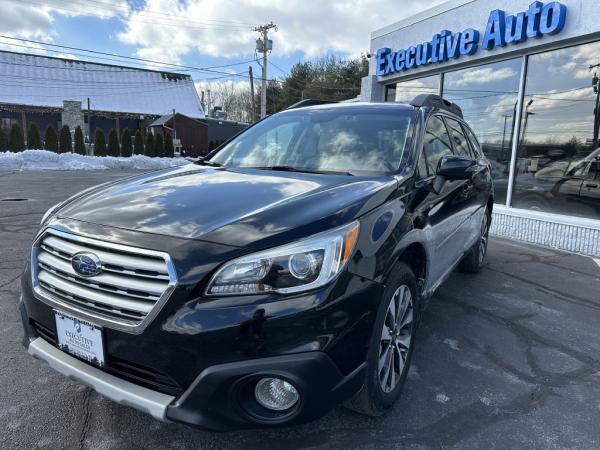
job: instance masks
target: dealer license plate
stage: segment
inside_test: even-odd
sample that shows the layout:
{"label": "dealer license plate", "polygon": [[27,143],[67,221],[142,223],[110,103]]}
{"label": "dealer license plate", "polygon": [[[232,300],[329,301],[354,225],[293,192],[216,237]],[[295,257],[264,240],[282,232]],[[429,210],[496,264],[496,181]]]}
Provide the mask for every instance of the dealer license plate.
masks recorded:
{"label": "dealer license plate", "polygon": [[101,328],[89,322],[69,316],[59,311],[55,311],[55,315],[58,347],[64,351],[100,367],[104,365],[104,353]]}

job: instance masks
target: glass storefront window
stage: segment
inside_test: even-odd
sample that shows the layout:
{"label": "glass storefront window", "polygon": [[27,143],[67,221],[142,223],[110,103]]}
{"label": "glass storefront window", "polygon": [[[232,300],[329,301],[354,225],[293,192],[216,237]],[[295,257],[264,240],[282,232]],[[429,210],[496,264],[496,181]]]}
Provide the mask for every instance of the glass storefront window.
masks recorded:
{"label": "glass storefront window", "polygon": [[600,219],[600,182],[599,178],[600,152],[598,141],[598,131],[600,121],[596,120],[600,83],[594,89],[594,71],[600,72],[600,66],[590,71],[590,67],[600,63],[600,42],[533,55],[529,58],[517,161],[512,206],[549,212],[579,216],[596,219]]}
{"label": "glass storefront window", "polygon": [[439,94],[440,75],[435,75],[398,83],[386,87],[386,101],[391,102],[409,103],[415,97],[420,94]]}
{"label": "glass storefront window", "polygon": [[475,132],[484,153],[491,163],[495,189],[495,202],[505,204],[507,192],[513,133],[515,125],[515,118],[518,95],[521,64],[521,58],[508,60],[447,73],[444,75],[443,94],[444,98],[454,102],[461,107],[465,119]]}

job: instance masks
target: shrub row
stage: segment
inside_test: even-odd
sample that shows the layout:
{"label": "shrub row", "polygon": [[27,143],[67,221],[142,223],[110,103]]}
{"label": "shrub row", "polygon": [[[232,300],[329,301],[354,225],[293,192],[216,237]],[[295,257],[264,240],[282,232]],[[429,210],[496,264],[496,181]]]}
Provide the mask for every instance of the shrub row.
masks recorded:
{"label": "shrub row", "polygon": [[94,155],[99,156],[131,156],[132,154],[145,155],[151,157],[174,157],[174,148],[172,138],[170,133],[154,135],[146,132],[144,136],[141,131],[137,130],[132,144],[131,134],[128,129],[125,129],[119,138],[117,131],[114,128],[109,131],[107,144],[103,130],[96,128],[94,143]]}
{"label": "shrub row", "polygon": [[[134,154],[150,156],[169,157],[174,157],[174,147],[170,133],[154,135],[150,133],[143,135],[141,131],[136,131],[133,142],[129,129],[124,129],[119,139],[116,129],[110,129],[108,137],[108,145],[106,142],[105,135],[102,129],[96,129],[94,143],[94,156],[121,156],[128,157]],[[72,139],[69,127],[65,124],[58,135],[53,127],[49,125],[45,130],[43,146],[38,128],[35,123],[30,123],[27,132],[27,148],[32,149],[43,149],[59,153],[74,152],[85,156],[86,152],[83,133],[81,127],[77,126]],[[19,152],[25,150],[25,141],[23,131],[19,124],[15,123],[11,127],[8,136],[0,127],[0,152],[4,151]]]}

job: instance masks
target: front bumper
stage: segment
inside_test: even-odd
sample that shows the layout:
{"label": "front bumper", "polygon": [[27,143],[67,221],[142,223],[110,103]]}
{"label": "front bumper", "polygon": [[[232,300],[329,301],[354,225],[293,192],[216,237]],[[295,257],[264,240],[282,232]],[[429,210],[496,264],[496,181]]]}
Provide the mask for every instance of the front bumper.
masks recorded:
{"label": "front bumper", "polygon": [[73,357],[62,351],[39,336],[28,344],[28,353],[34,357],[47,363],[51,368],[64,375],[80,382],[92,388],[100,394],[120,404],[131,406],[143,411],[160,420],[165,420],[168,406],[174,401],[174,397],[151,390],[121,379],[96,368]]}
{"label": "front bumper", "polygon": [[[359,366],[353,373],[344,376],[324,352],[311,352],[245,361],[214,366],[204,370],[193,383],[179,398],[151,390],[109,374],[62,351],[42,338],[26,334],[35,331],[25,325],[26,335],[24,340],[30,355],[47,363],[51,368],[68,377],[84,384],[110,400],[143,411],[160,420],[178,422],[205,429],[218,431],[302,423],[318,417],[350,396],[360,388],[364,379],[364,365]],[[300,393],[300,400],[297,405],[283,415],[274,415],[260,407],[251,396],[252,388],[260,378],[277,376],[293,383]]]}

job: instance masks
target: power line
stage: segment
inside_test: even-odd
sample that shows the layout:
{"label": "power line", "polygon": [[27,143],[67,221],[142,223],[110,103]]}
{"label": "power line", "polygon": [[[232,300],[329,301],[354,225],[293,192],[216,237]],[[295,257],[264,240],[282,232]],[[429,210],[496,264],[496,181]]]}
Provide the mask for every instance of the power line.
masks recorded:
{"label": "power line", "polygon": [[36,40],[17,38],[0,34],[0,38],[26,42],[35,44],[48,46],[70,50],[81,51],[88,53],[97,54],[99,55],[116,57],[128,60],[137,61],[155,64],[186,69],[205,72],[223,74],[229,75],[227,72],[219,71],[210,68],[206,68],[170,63],[142,58],[108,53],[95,50],[83,49],[83,48],[54,44]]}
{"label": "power line", "polygon": [[[41,68],[47,68],[55,70],[80,71],[87,72],[103,72],[112,73],[129,72],[138,73],[144,68],[130,68],[118,66],[110,66],[115,68],[113,69],[100,69],[69,67],[52,66],[36,64],[15,63],[15,62],[0,61],[0,64]],[[204,69],[210,69],[230,67],[247,64],[256,61],[253,59],[251,60],[214,66],[211,66]],[[73,59],[68,61],[70,62],[83,65],[90,64],[98,64],[100,63],[78,60]],[[40,55],[35,55],[18,53],[21,55],[30,56],[34,58],[43,58],[46,56]],[[190,70],[191,73],[199,70]],[[67,58],[57,58],[63,60]],[[11,46],[16,44],[7,44]]]}

